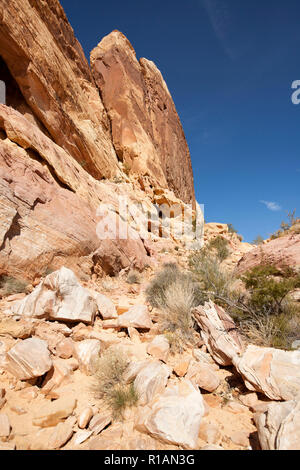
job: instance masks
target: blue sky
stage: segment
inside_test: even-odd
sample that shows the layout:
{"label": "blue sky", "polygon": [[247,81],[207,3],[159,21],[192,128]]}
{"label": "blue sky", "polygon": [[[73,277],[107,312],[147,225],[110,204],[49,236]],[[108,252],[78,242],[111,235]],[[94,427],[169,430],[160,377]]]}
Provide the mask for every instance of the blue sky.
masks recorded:
{"label": "blue sky", "polygon": [[163,74],[173,98],[182,123],[191,153],[197,201],[205,206],[205,221],[232,223],[247,241],[252,241],[259,233],[265,238],[279,227],[287,212],[296,208],[300,216],[300,105],[294,105],[291,100],[293,80],[300,80],[300,31],[299,26],[300,0],[150,0],[103,1],[95,0],[60,0],[88,59],[91,50],[107,34],[115,29],[122,31],[134,46],[138,57],[145,57],[154,61]]}

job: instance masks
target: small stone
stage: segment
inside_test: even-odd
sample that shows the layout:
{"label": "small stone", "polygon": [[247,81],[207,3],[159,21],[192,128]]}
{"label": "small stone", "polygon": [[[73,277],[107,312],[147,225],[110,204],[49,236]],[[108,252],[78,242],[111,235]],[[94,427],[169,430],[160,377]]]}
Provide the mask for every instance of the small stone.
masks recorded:
{"label": "small stone", "polygon": [[75,445],[79,445],[87,440],[93,433],[93,431],[90,431],[85,429],[83,430],[77,431],[75,435],[74,442]]}
{"label": "small stone", "polygon": [[78,421],[78,427],[82,429],[86,428],[90,421],[93,416],[93,411],[91,407],[87,407],[79,414]]}
{"label": "small stone", "polygon": [[67,359],[72,357],[74,351],[74,347],[73,342],[71,338],[65,338],[57,344],[56,349],[55,351],[57,356],[64,359]]}
{"label": "small stone", "polygon": [[147,353],[158,359],[164,361],[162,362],[166,362],[168,357],[170,348],[169,343],[167,339],[164,335],[157,335],[153,340],[148,346],[147,349]]}
{"label": "small stone", "polygon": [[89,426],[89,430],[95,435],[98,435],[103,429],[111,423],[112,419],[111,413],[109,412],[105,412],[97,414],[91,419]]}
{"label": "small stone", "polygon": [[244,431],[235,431],[230,437],[232,442],[237,445],[243,447],[248,447],[249,445],[249,433]]}
{"label": "small stone", "polygon": [[0,437],[4,437],[5,438],[9,437],[10,432],[11,428],[8,416],[4,413],[0,413]]}
{"label": "small stone", "polygon": [[68,396],[64,396],[54,401],[40,407],[40,409],[35,411],[33,421],[33,425],[43,427],[47,427],[54,426],[64,419],[70,416],[75,408],[76,404],[76,400]]}

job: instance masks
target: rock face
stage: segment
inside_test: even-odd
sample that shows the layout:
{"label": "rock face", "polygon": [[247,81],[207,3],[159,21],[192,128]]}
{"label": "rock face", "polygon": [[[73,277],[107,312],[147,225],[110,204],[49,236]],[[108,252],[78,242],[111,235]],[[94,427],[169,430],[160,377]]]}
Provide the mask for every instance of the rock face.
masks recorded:
{"label": "rock face", "polygon": [[263,393],[272,400],[291,400],[296,398],[300,393],[300,351],[287,351],[271,348],[264,348],[253,345],[249,345],[241,357],[235,357],[233,363],[238,371],[244,379],[246,387],[250,390],[257,391]]}
{"label": "rock face", "polygon": [[150,413],[140,417],[137,427],[141,431],[145,430],[154,437],[168,443],[180,445],[185,448],[192,449],[196,449],[199,431],[204,411],[204,404],[202,396],[199,391],[196,391],[190,381],[183,381],[178,385],[168,387],[164,394],[160,396],[158,400],[151,404],[151,409]]}
{"label": "rock face", "polygon": [[294,233],[289,234],[275,239],[250,251],[249,253],[245,254],[239,262],[236,270],[238,274],[245,272],[258,265],[262,264],[262,262],[272,264],[278,267],[289,266],[296,267],[300,267],[300,234]]}
{"label": "rock face", "polygon": [[8,351],[6,358],[6,363],[5,365],[7,370],[21,380],[26,380],[38,377],[44,375],[52,366],[52,361],[50,357],[50,353],[47,347],[47,343],[39,338],[30,338],[19,342]]}
{"label": "rock face", "polygon": [[59,2],[55,0],[37,2],[14,0],[7,5],[6,0],[1,0],[0,55],[6,64],[24,99],[27,106],[14,106],[23,114],[29,108],[28,114],[33,114],[44,127],[55,143],[62,147],[80,163],[84,164],[87,171],[97,178],[118,174],[117,158],[110,137],[109,122],[82,49],[75,37],[72,29]]}
{"label": "rock face", "polygon": [[211,355],[218,364],[225,366],[231,365],[234,357],[240,355],[243,350],[243,343],[236,329],[234,322],[231,318],[220,306],[216,305],[211,301],[209,301],[203,306],[199,306],[193,309],[193,314],[201,330],[201,335]]}
{"label": "rock face", "polygon": [[145,59],[137,60],[133,47],[124,35],[118,31],[114,31],[105,37],[91,53],[91,62],[93,73],[112,126],[112,139],[118,156],[127,166],[131,172],[143,175],[149,174],[156,185],[169,188],[183,201],[189,203],[194,200],[193,178],[188,147],[184,135],[174,104],[166,84],[154,63]]}
{"label": "rock face", "polygon": [[267,410],[263,413],[258,413],[255,417],[255,422],[258,430],[258,434],[262,450],[300,450],[300,401],[286,401],[288,402],[276,403],[267,404]]}
{"label": "rock face", "polygon": [[46,318],[54,320],[60,320],[73,322],[80,321],[87,323],[92,323],[97,312],[97,306],[95,301],[88,291],[79,284],[73,272],[63,266],[60,270],[50,274],[35,288],[33,292],[23,299],[12,306],[11,312],[15,315],[22,317],[26,317]]}

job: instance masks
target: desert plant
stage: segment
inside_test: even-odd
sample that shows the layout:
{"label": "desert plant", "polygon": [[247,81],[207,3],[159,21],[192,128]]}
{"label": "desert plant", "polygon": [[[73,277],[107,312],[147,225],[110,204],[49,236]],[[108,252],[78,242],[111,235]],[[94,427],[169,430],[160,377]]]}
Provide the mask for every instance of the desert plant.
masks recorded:
{"label": "desert plant", "polygon": [[17,293],[21,293],[26,292],[26,287],[27,289],[28,284],[26,281],[18,279],[12,276],[6,275],[5,276],[4,274],[0,276],[0,289],[1,293],[5,296]]}
{"label": "desert plant", "polygon": [[152,280],[146,290],[146,299],[153,307],[162,308],[166,307],[166,293],[168,288],[173,284],[181,284],[184,286],[193,285],[193,306],[197,306],[202,302],[203,298],[203,294],[201,289],[199,285],[195,280],[191,273],[184,273],[180,271],[175,263],[165,263],[163,268]]}
{"label": "desert plant", "polygon": [[127,276],[126,281],[129,284],[139,284],[141,282],[140,273],[137,271],[133,269],[131,270],[130,270]]}
{"label": "desert plant", "polygon": [[227,223],[229,233],[237,233],[237,231],[231,223],[229,223],[228,225]]}
{"label": "desert plant", "polygon": [[96,371],[92,388],[96,398],[103,399],[110,408],[115,418],[122,419],[124,410],[136,404],[138,400],[138,396],[133,383],[127,383],[124,377],[125,372],[129,364],[128,360],[120,349],[108,348],[96,364]]}
{"label": "desert plant", "polygon": [[263,244],[264,240],[262,236],[261,235],[257,235],[257,237],[253,240],[252,244],[257,245],[257,246]]}

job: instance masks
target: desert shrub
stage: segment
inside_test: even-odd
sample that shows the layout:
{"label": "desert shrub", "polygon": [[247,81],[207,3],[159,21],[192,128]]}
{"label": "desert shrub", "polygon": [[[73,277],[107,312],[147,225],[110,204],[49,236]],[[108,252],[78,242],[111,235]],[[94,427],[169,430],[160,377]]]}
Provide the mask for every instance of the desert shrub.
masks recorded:
{"label": "desert shrub", "polygon": [[17,293],[21,293],[26,292],[26,289],[28,284],[26,281],[14,278],[14,277],[6,275],[1,275],[0,278],[0,289],[1,293],[5,296]]}
{"label": "desert shrub", "polygon": [[126,370],[129,364],[129,362],[122,351],[118,349],[108,348],[97,362],[97,370],[94,377],[94,381],[92,388],[96,398],[103,399],[112,411],[115,418],[122,419],[124,410],[136,404],[138,400],[138,396],[133,383],[126,383],[124,376]]}
{"label": "desert shrub", "polygon": [[263,244],[264,240],[262,236],[261,235],[257,235],[257,237],[253,240],[252,244],[256,245],[260,245]]}
{"label": "desert shrub", "polygon": [[211,298],[218,303],[223,303],[222,298],[232,298],[232,286],[236,279],[234,275],[221,267],[221,260],[209,253],[206,248],[205,248],[192,254],[189,259],[189,265],[200,285],[203,295],[206,299]]}
{"label": "desert shrub", "polygon": [[237,231],[232,224],[227,224],[229,233],[237,233]]}
{"label": "desert shrub", "polygon": [[182,289],[187,291],[191,288],[188,286],[192,285],[193,289],[193,307],[199,305],[203,300],[203,293],[199,285],[191,274],[192,273],[185,273],[181,272],[175,263],[166,263],[163,268],[152,280],[146,290],[146,299],[153,307],[162,308],[166,307],[166,294],[167,290],[171,285],[176,283],[177,285],[182,284]]}
{"label": "desert shrub", "polygon": [[228,244],[229,244],[228,240],[220,236],[217,236],[217,237],[211,240],[206,246],[207,251],[215,250],[216,252],[217,257],[222,261],[226,259],[229,255],[230,253],[228,249]]}
{"label": "desert shrub", "polygon": [[249,304],[252,309],[259,313],[277,315],[283,313],[284,309],[284,301],[290,292],[291,292],[300,286],[300,275],[290,267],[279,269],[274,266],[266,264],[264,265],[256,266],[242,276],[241,278],[250,295]]}
{"label": "desert shrub", "polygon": [[142,281],[141,280],[139,272],[133,269],[131,270],[130,270],[127,276],[126,281],[129,284],[138,284]]}

